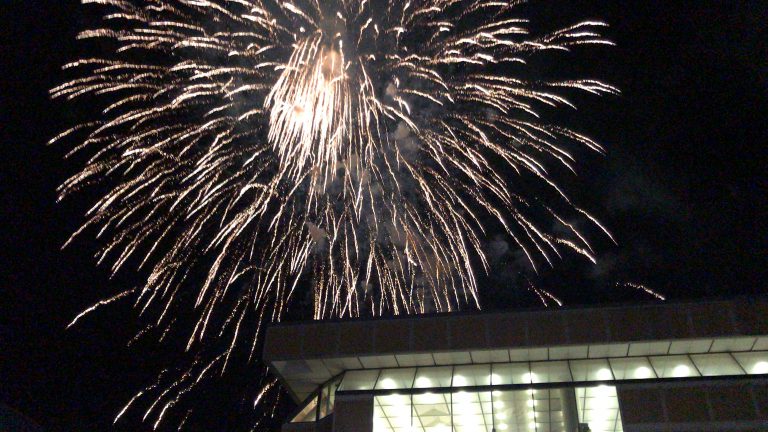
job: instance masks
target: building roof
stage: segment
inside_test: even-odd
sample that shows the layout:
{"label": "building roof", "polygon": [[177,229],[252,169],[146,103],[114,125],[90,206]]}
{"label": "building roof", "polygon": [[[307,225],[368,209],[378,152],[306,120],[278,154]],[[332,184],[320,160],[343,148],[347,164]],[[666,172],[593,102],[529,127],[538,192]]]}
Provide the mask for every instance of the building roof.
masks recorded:
{"label": "building roof", "polygon": [[390,318],[303,322],[273,325],[268,329],[263,358],[286,386],[296,401],[303,400],[320,385],[346,370],[564,359],[700,352],[731,351],[768,350],[768,298],[742,298],[737,300],[600,307],[483,313],[444,314]]}

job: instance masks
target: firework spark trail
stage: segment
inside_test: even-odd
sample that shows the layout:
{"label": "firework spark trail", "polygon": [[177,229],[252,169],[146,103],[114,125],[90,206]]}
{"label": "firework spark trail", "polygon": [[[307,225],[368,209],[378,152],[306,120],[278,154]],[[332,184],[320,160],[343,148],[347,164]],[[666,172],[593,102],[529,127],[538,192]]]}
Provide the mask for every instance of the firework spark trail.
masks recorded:
{"label": "firework spark trail", "polygon": [[615,285],[618,287],[628,287],[633,289],[642,291],[654,297],[659,300],[663,301],[667,300],[665,296],[657,291],[650,288],[645,285],[637,283],[631,282],[619,282]]}
{"label": "firework spark trail", "polygon": [[[573,90],[596,94],[617,93],[615,88],[594,80],[529,80],[522,78],[528,56],[589,44],[611,44],[600,36],[601,22],[584,22],[537,38],[528,34],[527,21],[514,17],[514,2],[439,0],[385,1],[319,0],[83,0],[104,9],[104,27],[82,32],[79,38],[98,40],[113,51],[100,57],[82,59],[66,66],[76,78],[50,91],[54,98],[97,100],[104,112],[96,121],[74,127],[54,139],[81,139],[72,152],[90,155],[85,167],[61,185],[62,198],[98,182],[111,188],[86,214],[86,221],[73,237],[92,230],[105,240],[96,260],[112,263],[112,272],[133,264],[147,271],[146,283],[135,291],[136,307],[144,314],[156,313],[147,329],[161,329],[165,338],[180,311],[195,310],[197,319],[188,334],[187,350],[198,353],[190,367],[155,397],[144,418],[155,412],[155,425],[215,367],[225,369],[231,353],[241,345],[249,346],[253,358],[267,322],[280,321],[303,278],[312,280],[315,318],[447,311],[479,306],[475,268],[488,269],[482,241],[489,229],[503,229],[534,265],[552,265],[567,249],[594,260],[592,247],[572,221],[585,219],[603,229],[595,218],[573,205],[555,179],[561,168],[575,173],[574,146],[602,152],[600,145],[575,131],[540,121],[544,109],[574,106],[565,96]],[[531,177],[551,192],[542,196],[523,184]],[[205,341],[223,339],[227,348],[213,350]],[[84,313],[129,294],[122,294],[99,303]],[[558,298],[537,289],[537,294],[559,303]],[[272,380],[262,390],[278,392]],[[262,392],[256,401],[275,400]],[[147,397],[158,385],[139,393]]]}

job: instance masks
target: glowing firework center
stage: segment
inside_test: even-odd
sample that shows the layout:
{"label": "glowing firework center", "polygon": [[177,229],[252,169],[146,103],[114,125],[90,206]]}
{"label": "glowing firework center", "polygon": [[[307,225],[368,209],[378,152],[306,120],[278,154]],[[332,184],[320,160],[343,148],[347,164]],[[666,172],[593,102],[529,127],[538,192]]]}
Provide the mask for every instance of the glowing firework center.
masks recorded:
{"label": "glowing firework center", "polygon": [[270,111],[270,119],[269,139],[282,159],[283,164],[290,165],[296,174],[309,163],[328,166],[335,166],[347,133],[345,129],[350,117],[349,94],[343,79],[343,57],[338,50],[324,46],[321,35],[317,35],[306,39],[298,44],[290,60],[269,95],[266,104]]}
{"label": "glowing firework center", "polygon": [[270,328],[264,355],[300,407],[283,431],[428,432],[512,431],[541,432],[696,430],[762,430],[768,423],[768,300],[756,303],[724,302],[635,307],[460,315],[436,315],[427,317],[281,325]]}
{"label": "glowing firework center", "polygon": [[[317,184],[318,177],[324,181],[334,175],[340,161],[347,161],[354,155],[369,153],[366,148],[379,138],[367,129],[373,123],[378,102],[372,91],[372,86],[360,59],[349,59],[345,54],[344,37],[346,33],[341,12],[323,21],[317,30],[310,34],[302,26],[299,30],[300,37],[293,45],[293,51],[287,64],[277,67],[282,72],[264,101],[269,115],[269,126],[268,139],[281,159],[282,166],[287,167],[289,176],[299,182],[308,171]],[[349,79],[349,70],[354,62],[354,74],[361,79]]]}

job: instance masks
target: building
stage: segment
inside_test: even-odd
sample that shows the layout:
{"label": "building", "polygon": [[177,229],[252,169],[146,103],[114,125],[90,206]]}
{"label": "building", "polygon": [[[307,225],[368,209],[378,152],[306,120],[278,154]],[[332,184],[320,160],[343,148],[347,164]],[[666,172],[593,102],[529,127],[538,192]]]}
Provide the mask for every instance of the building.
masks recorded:
{"label": "building", "polygon": [[494,313],[459,314],[275,325],[268,330],[264,356],[272,369],[301,407],[282,431],[387,432],[455,432],[694,431],[768,431],[768,298],[727,301]]}

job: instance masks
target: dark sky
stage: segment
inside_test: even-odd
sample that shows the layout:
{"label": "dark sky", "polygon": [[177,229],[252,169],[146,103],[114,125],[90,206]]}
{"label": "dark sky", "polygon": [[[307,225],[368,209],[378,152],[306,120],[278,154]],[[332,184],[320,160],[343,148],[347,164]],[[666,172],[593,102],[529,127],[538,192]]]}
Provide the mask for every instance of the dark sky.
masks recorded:
{"label": "dark sky", "polygon": [[[585,156],[578,182],[571,188],[577,199],[613,230],[620,246],[599,241],[600,263],[595,268],[573,257],[538,275],[527,273],[514,252],[505,252],[505,241],[491,239],[493,275],[483,280],[483,303],[487,308],[534,307],[535,299],[520,286],[523,273],[538,285],[559,294],[570,304],[605,303],[650,300],[644,294],[614,285],[621,281],[639,282],[658,290],[673,300],[768,293],[765,282],[768,233],[766,227],[768,104],[768,2],[758,1],[538,0],[528,7],[534,28],[549,28],[587,18],[599,18],[612,24],[606,34],[619,45],[615,48],[588,50],[586,56],[560,57],[563,64],[543,64],[545,70],[575,70],[606,79],[623,90],[622,96],[586,100],[578,112],[564,114],[564,120],[608,146],[608,157]],[[64,80],[59,65],[78,57],[80,46],[73,40],[77,30],[95,23],[73,0],[0,0],[0,155],[1,226],[0,301],[0,400],[52,431],[105,430],[124,401],[153,378],[159,366],[173,360],[173,352],[148,344],[125,348],[137,326],[128,307],[104,309],[75,328],[65,331],[66,324],[81,310],[132,279],[128,274],[109,281],[104,268],[95,268],[92,257],[97,245],[86,240],[62,252],[59,247],[80,222],[90,196],[55,204],[55,187],[79,167],[62,161],[65,147],[45,147],[44,142],[78,119],[69,106],[49,100],[47,90]],[[240,392],[248,377],[242,376],[225,384]]]}

